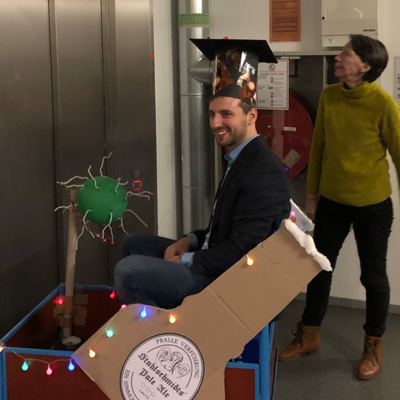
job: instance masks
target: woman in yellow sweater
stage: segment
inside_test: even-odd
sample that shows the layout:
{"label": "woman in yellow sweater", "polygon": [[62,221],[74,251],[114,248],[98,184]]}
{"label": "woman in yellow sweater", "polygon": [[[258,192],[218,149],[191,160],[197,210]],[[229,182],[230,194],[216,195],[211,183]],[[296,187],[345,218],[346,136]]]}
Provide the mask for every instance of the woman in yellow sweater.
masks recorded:
{"label": "woman in yellow sweater", "polygon": [[[306,211],[315,222],[314,239],[318,250],[327,256],[334,269],[338,253],[353,224],[361,268],[361,282],[366,290],[366,312],[364,350],[357,374],[358,379],[372,379],[380,369],[382,339],[386,326],[386,319],[389,306],[390,290],[386,267],[387,248],[393,216],[388,162],[386,156],[388,149],[400,177],[400,118],[399,107],[393,99],[374,82],[387,66],[388,54],[385,47],[381,42],[362,35],[351,35],[350,40],[335,59],[335,75],[341,83],[328,86],[321,95],[312,144],[307,181]],[[279,360],[286,361],[295,359],[320,347],[319,332],[328,304],[333,272],[322,272],[308,285],[305,310],[293,341],[279,352]]]}

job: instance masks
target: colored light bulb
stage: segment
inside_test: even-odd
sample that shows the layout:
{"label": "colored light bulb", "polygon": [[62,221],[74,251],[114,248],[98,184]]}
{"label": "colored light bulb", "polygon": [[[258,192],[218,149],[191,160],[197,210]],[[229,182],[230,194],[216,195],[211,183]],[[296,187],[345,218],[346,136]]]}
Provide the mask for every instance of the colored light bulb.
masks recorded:
{"label": "colored light bulb", "polygon": [[109,297],[112,299],[114,299],[116,296],[115,290],[114,292],[113,290]]}
{"label": "colored light bulb", "polygon": [[55,304],[60,305],[62,305],[64,301],[63,302],[63,298],[59,297],[55,300]]}
{"label": "colored light bulb", "polygon": [[176,320],[175,316],[171,314],[169,320],[170,323],[173,324],[177,321]]}
{"label": "colored light bulb", "polygon": [[25,360],[21,368],[23,371],[27,371],[29,367],[27,362],[25,361],[27,360]]}
{"label": "colored light bulb", "polygon": [[247,256],[247,265],[252,266],[254,264],[254,260],[250,257],[249,256],[248,254]]}
{"label": "colored light bulb", "polygon": [[140,315],[142,318],[146,318],[148,314],[147,315],[146,307],[144,307],[140,314]]}
{"label": "colored light bulb", "polygon": [[75,369],[75,365],[71,362],[73,361],[70,361],[68,367],[69,370],[72,371]]}
{"label": "colored light bulb", "polygon": [[126,304],[122,304],[121,307],[121,309],[123,309],[127,307],[127,305]]}
{"label": "colored light bulb", "polygon": [[96,356],[96,352],[91,349],[89,351],[89,357],[94,358]]}
{"label": "colored light bulb", "polygon": [[50,366],[49,364],[48,367],[46,371],[46,373],[48,376],[52,375],[53,371]]}
{"label": "colored light bulb", "polygon": [[106,332],[107,337],[111,338],[114,334],[113,330],[109,329],[107,329]]}

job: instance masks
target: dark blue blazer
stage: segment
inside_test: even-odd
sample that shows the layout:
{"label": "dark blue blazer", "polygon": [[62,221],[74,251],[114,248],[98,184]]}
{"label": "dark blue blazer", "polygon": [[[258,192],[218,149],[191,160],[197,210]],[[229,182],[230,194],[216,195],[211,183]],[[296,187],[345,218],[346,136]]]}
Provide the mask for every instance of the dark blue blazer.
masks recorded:
{"label": "dark blue blazer", "polygon": [[287,178],[281,162],[277,156],[268,148],[262,135],[252,140],[241,152],[229,171],[222,186],[218,189],[216,196],[217,201],[210,232],[209,249],[200,251],[210,227],[193,232],[197,237],[199,245],[194,255],[193,260],[192,273],[204,275],[214,278],[218,277],[254,247],[271,235],[279,226],[283,218],[288,218],[290,210],[290,193]]}

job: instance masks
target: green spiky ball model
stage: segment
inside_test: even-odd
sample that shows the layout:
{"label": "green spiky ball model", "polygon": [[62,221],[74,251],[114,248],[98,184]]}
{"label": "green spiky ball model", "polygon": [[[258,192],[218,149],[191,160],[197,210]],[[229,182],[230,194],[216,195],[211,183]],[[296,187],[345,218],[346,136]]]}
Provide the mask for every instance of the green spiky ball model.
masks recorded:
{"label": "green spiky ball model", "polygon": [[98,176],[88,180],[84,183],[83,187],[78,190],[76,199],[78,210],[84,215],[86,215],[86,219],[92,222],[104,225],[108,225],[112,214],[111,222],[120,218],[124,212],[127,206],[127,196],[124,187],[120,185],[118,181],[112,178],[104,176]]}

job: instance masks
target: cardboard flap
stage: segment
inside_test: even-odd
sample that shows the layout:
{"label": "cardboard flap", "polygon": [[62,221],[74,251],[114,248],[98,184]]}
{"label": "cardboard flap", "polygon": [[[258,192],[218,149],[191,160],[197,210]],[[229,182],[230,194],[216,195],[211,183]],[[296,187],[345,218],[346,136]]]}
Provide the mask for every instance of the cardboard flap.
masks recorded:
{"label": "cardboard flap", "polygon": [[309,276],[312,275],[314,276],[321,271],[321,266],[311,257],[307,254],[305,249],[301,246],[287,229],[281,228],[278,232],[270,237],[267,241],[263,242],[260,246],[264,247],[272,257],[278,261],[281,267],[296,283],[302,290],[310,281]]}

